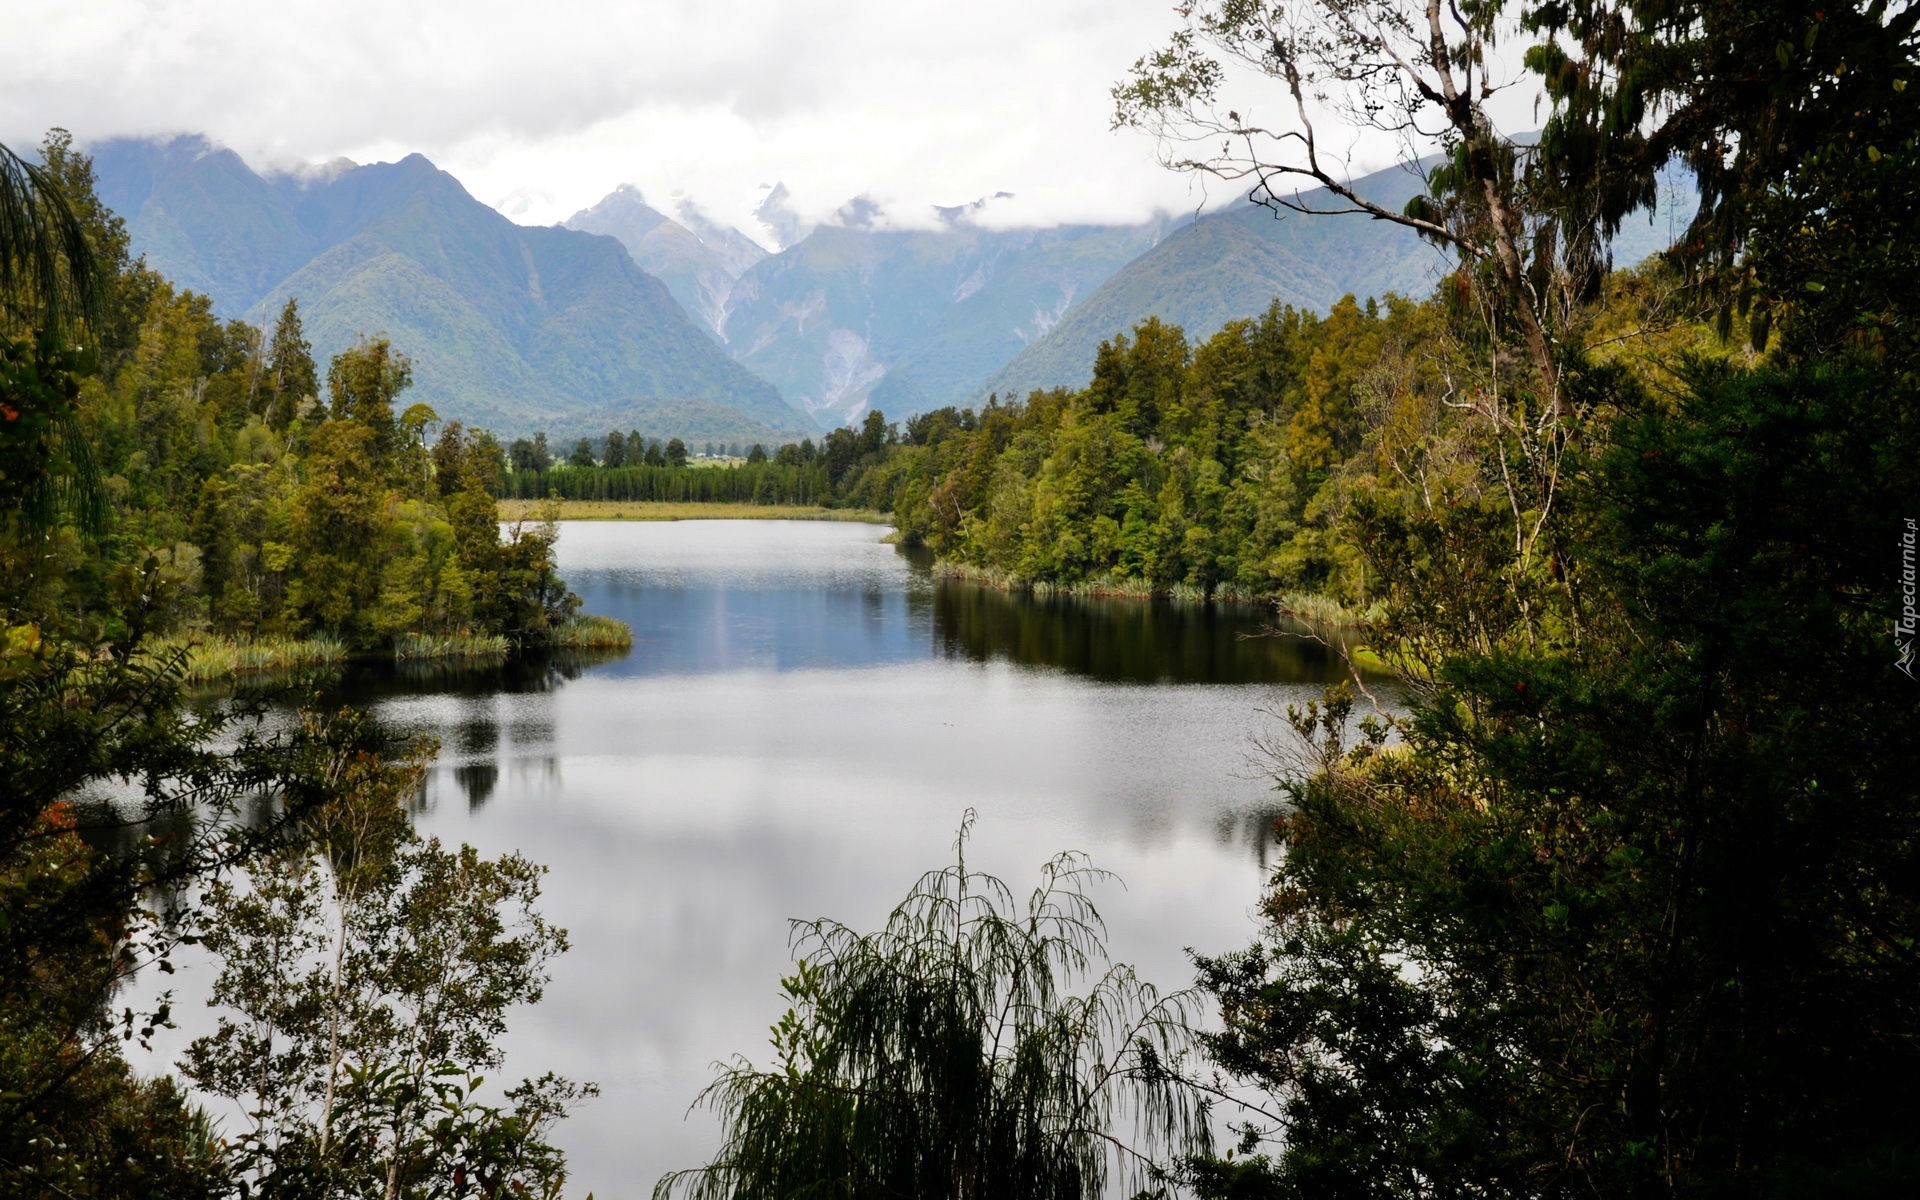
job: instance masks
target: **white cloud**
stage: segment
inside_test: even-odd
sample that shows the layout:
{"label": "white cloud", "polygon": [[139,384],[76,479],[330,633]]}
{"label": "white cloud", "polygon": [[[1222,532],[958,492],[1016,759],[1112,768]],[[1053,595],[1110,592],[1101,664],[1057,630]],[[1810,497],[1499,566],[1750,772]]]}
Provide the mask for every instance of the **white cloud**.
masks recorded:
{"label": "white cloud", "polygon": [[802,216],[819,220],[856,194],[871,194],[897,222],[921,223],[935,204],[954,204],[1005,189],[1017,198],[994,209],[996,224],[1138,219],[1157,208],[1191,208],[1200,197],[1189,181],[1161,170],[1144,136],[1108,130],[1108,89],[1137,56],[1161,42],[1177,20],[1166,0],[977,0],[966,5],[885,0],[327,0],[9,0],[12,69],[0,80],[0,138],[19,147],[59,124],[83,138],[200,131],[262,166],[425,153],[484,201],[529,224],[559,220],[628,181],[659,201],[685,192],[716,216],[745,226],[761,185],[784,179]]}

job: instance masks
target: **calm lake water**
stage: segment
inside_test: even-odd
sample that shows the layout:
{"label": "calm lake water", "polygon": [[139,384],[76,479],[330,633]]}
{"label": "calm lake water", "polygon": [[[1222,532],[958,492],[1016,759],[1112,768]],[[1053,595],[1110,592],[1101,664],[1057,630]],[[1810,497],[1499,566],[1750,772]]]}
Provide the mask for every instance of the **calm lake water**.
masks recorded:
{"label": "calm lake water", "polygon": [[348,681],[386,724],[441,740],[419,821],[424,831],[495,854],[515,849],[551,867],[542,908],[573,937],[542,1005],[513,1017],[510,1072],[551,1070],[599,1083],[603,1093],[558,1130],[574,1169],[569,1194],[644,1198],[663,1170],[699,1164],[717,1143],[717,1125],[706,1111],[686,1112],[718,1060],[739,1053],[761,1060],[789,965],[787,919],[826,916],[873,928],[923,871],[946,863],[964,810],[979,812],[968,861],[1024,890],[1054,851],[1083,850],[1126,883],[1097,894],[1115,956],[1170,990],[1192,979],[1183,949],[1229,950],[1251,938],[1275,798],[1249,740],[1276,723],[1265,711],[1317,695],[1340,671],[1322,647],[1300,639],[1264,637],[1258,609],[1124,601],[1037,601],[932,576],[867,525],[842,522],[564,523],[557,550],[562,571],[590,611],[625,619],[636,633],[631,652],[588,665]]}

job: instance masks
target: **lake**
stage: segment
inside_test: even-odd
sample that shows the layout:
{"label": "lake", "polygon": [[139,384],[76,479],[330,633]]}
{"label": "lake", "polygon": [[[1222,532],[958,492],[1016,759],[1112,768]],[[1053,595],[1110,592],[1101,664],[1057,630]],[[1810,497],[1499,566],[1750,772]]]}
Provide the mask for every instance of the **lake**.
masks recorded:
{"label": "lake", "polygon": [[424,831],[495,854],[515,849],[550,867],[542,910],[573,937],[541,1005],[513,1017],[509,1069],[524,1075],[552,1069],[603,1089],[557,1132],[573,1166],[569,1194],[644,1198],[663,1170],[700,1164],[718,1141],[713,1117],[686,1111],[722,1057],[765,1057],[768,1027],[783,1012],[777,981],[790,970],[787,919],[831,916],[863,929],[876,927],[922,871],[945,864],[964,811],[978,811],[968,862],[1025,891],[1053,852],[1082,849],[1126,883],[1096,893],[1114,956],[1169,990],[1191,982],[1185,947],[1217,953],[1249,942],[1276,798],[1250,740],[1276,726],[1270,710],[1313,697],[1342,673],[1336,659],[1308,639],[1263,636],[1266,614],[1251,607],[1115,600],[1035,600],[932,575],[925,564],[882,542],[884,527],[853,523],[699,521],[670,523],[563,523],[557,549],[562,572],[590,611],[624,619],[635,631],[632,651],[588,665],[353,677],[345,686],[389,725],[440,739],[418,820]]}

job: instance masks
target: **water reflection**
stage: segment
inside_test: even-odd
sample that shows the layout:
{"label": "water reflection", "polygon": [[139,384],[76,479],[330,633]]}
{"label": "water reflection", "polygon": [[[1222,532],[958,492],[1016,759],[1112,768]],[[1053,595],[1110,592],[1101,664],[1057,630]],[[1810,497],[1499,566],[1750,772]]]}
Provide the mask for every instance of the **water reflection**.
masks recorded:
{"label": "water reflection", "polygon": [[1322,644],[1297,633],[1271,633],[1271,618],[1263,608],[1240,604],[1071,597],[1030,598],[956,579],[940,579],[934,584],[932,612],[936,647],[945,655],[982,661],[1001,659],[1107,682],[1154,683],[1331,683],[1345,677],[1343,663]]}
{"label": "water reflection", "polygon": [[628,676],[858,668],[942,658],[981,662],[1004,661],[1105,682],[1150,683],[1332,683],[1343,677],[1344,666],[1325,645],[1296,631],[1275,635],[1265,607],[1238,604],[1064,596],[1037,598],[933,574],[924,556],[890,548],[859,526],[818,526],[788,532],[788,545],[770,553],[760,522],[686,522],[643,535],[663,556],[652,560],[622,551],[619,526],[569,525],[570,551],[595,564],[567,574],[589,610],[626,620],[637,633],[632,651],[603,665],[603,673]]}
{"label": "water reflection", "polygon": [[921,871],[942,863],[963,810],[980,812],[969,862],[1025,887],[1038,864],[1060,849],[1083,849],[1127,882],[1098,896],[1116,956],[1166,987],[1191,978],[1185,947],[1216,953],[1245,944],[1270,858],[1277,796],[1251,741],[1272,724],[1261,710],[1316,695],[1338,665],[1310,640],[1258,637],[1266,616],[1254,608],[1078,599],[1034,600],[931,576],[863,525],[692,521],[674,524],[564,524],[557,548],[562,570],[589,610],[625,619],[636,633],[629,653],[526,659],[474,668],[354,666],[339,679],[336,698],[366,704],[396,737],[433,736],[442,747],[416,810],[423,831],[494,854],[515,850],[550,866],[543,910],[573,937],[542,1005],[516,1017],[507,1045],[511,1071],[553,1071],[601,1083],[604,1096],[559,1130],[581,1194],[643,1196],[662,1171],[699,1162],[718,1136],[708,1116],[684,1117],[717,1058],[758,1053],[779,1011],[788,918],[830,915],[864,928],[876,924]]}
{"label": "water reflection", "polygon": [[483,807],[492,796],[499,779],[499,766],[493,761],[475,761],[451,768],[454,778],[466,796],[469,808],[476,811]]}

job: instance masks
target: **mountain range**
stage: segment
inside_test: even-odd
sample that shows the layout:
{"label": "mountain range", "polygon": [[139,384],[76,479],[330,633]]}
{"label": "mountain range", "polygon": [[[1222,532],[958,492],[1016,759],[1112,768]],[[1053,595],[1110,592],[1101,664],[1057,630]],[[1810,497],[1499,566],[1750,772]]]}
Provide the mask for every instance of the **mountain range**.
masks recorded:
{"label": "mountain range", "polygon": [[232,153],[197,137],[159,141],[111,141],[91,147],[99,194],[126,221],[134,250],[176,283],[208,294],[219,314],[269,324],[286,297],[297,297],[318,362],[364,335],[386,336],[414,361],[414,398],[442,414],[512,434],[539,428],[567,436],[621,428],[707,439],[776,439],[812,430],[771,386],[735,361],[617,241],[572,230],[518,226],[478,200],[422,156],[363,166],[343,161],[300,173],[261,175]]}
{"label": "mountain range", "polygon": [[[683,196],[656,207],[629,185],[553,228],[520,227],[480,202],[422,156],[365,166],[343,161],[289,173],[263,174],[201,137],[103,142],[91,147],[101,199],[126,219],[135,250],[178,284],[209,294],[218,313],[269,323],[287,296],[298,297],[319,362],[364,334],[384,334],[415,360],[415,395],[442,414],[513,434],[539,429],[570,438],[618,428],[701,441],[772,441],[820,431],[879,407],[891,417],[1086,382],[1099,343],[1154,315],[1201,339],[1278,301],[1322,313],[1345,294],[1425,296],[1448,267],[1442,255],[1396,223],[1284,214],[1240,201],[1205,213],[1125,224],[1004,229],[996,219],[1004,193],[897,223],[863,198],[816,225],[796,216],[778,184],[760,199],[756,237],[713,220]],[[1671,180],[1662,213],[1624,229],[1613,249],[1622,266],[1663,248],[1690,215],[1692,193]],[[1363,177],[1355,189],[1396,211],[1421,189],[1421,176],[1405,166]]]}

